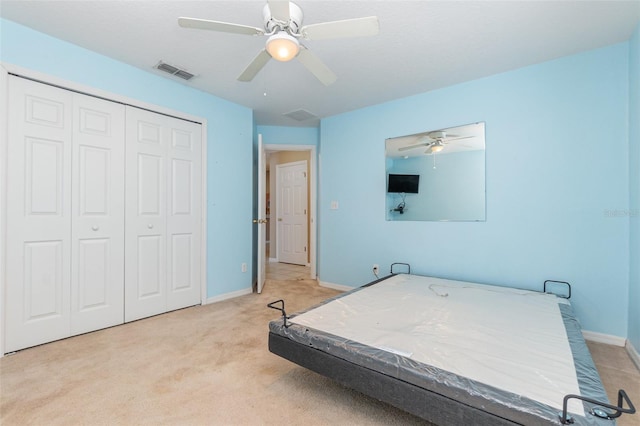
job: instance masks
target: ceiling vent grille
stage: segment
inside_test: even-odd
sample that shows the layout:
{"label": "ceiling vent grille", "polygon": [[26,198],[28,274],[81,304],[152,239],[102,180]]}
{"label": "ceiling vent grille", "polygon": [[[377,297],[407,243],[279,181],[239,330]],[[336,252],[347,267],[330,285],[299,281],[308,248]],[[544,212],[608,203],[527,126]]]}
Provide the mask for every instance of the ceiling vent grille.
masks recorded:
{"label": "ceiling vent grille", "polygon": [[170,74],[185,80],[189,80],[194,77],[194,75],[185,70],[160,61],[154,68]]}
{"label": "ceiling vent grille", "polygon": [[299,110],[292,111],[288,113],[282,114],[297,121],[305,121],[314,118],[318,118],[317,116],[312,113],[308,111],[303,109],[299,109]]}

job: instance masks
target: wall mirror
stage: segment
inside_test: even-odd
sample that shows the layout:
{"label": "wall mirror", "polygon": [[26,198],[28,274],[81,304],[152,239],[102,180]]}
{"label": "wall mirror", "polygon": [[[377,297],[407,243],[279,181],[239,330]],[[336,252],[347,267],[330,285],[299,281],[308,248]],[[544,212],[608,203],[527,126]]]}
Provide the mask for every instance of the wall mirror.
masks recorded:
{"label": "wall mirror", "polygon": [[485,123],[481,122],[386,139],[385,144],[386,170],[386,219],[392,221],[486,221],[485,192]]}

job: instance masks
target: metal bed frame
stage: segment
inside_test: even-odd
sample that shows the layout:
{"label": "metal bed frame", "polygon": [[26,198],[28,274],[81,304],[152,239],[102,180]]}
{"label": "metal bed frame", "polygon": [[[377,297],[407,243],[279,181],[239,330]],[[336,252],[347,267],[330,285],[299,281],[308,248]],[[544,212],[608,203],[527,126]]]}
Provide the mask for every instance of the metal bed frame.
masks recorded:
{"label": "metal bed frame", "polygon": [[[346,351],[339,348],[349,346],[357,349],[363,346],[357,342],[345,341],[329,334],[292,323],[291,318],[357,291],[373,286],[395,275],[394,266],[404,266],[410,275],[410,265],[402,263],[393,263],[390,275],[325,301],[318,305],[292,316],[286,314],[284,299],[269,303],[267,307],[281,311],[282,317],[269,324],[269,351],[297,364],[334,380],[343,385],[404,410],[430,422],[441,425],[462,424],[487,425],[540,424],[562,424],[613,425],[617,417],[625,413],[635,414],[635,408],[624,390],[619,390],[617,405],[608,404],[607,398],[576,319],[570,306],[561,309],[576,369],[581,395],[569,394],[564,397],[562,413],[536,401],[495,388],[427,365],[414,365],[416,369],[430,372],[426,376],[421,372],[418,377],[400,369],[398,354],[388,354],[386,365],[381,366],[378,361],[365,356],[355,359],[349,356],[350,349]],[[586,416],[575,417],[568,413],[567,406],[570,399],[582,400]],[[565,281],[546,280],[542,291],[548,293],[548,287],[564,286],[566,294],[558,296],[569,299],[571,295],[571,285]],[[497,399],[478,396],[476,390],[498,395]],[[450,385],[461,381],[470,385],[469,392],[463,387]],[[512,405],[515,400],[521,407],[534,407],[523,409]],[[403,358],[402,365],[408,361]]]}

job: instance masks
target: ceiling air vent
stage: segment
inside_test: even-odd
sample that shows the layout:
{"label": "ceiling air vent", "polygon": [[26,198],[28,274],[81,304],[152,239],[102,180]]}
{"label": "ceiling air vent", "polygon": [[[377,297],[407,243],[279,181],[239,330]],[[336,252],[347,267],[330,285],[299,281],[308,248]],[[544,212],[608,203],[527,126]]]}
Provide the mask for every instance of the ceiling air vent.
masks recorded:
{"label": "ceiling air vent", "polygon": [[317,116],[310,112],[303,109],[299,109],[299,110],[292,111],[288,113],[282,114],[297,121],[305,121],[314,118],[318,118]]}
{"label": "ceiling air vent", "polygon": [[189,80],[195,76],[187,71],[160,61],[154,68],[170,74],[185,80]]}

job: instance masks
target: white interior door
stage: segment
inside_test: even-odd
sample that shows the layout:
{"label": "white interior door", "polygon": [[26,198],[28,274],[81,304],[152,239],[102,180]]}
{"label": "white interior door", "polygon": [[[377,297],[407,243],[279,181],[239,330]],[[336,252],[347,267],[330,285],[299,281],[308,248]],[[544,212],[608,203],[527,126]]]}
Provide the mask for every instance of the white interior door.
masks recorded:
{"label": "white interior door", "polygon": [[126,179],[125,253],[126,257],[125,272],[125,322],[166,312],[166,255],[167,251],[166,234],[167,223],[166,176],[167,129],[164,116],[132,107],[126,107],[126,132],[127,136],[126,157]]}
{"label": "white interior door", "polygon": [[7,176],[7,204],[11,206],[7,212],[6,293],[5,351],[9,352],[69,336],[70,312],[71,195],[71,167],[72,147],[71,143],[72,97],[71,92],[16,77],[9,76],[9,116]]}
{"label": "white interior door", "polygon": [[165,116],[167,129],[168,167],[169,176],[167,180],[168,192],[167,237],[167,310],[179,309],[201,303],[200,253],[202,234],[201,230],[202,214],[201,184],[202,180],[201,161],[201,125],[196,123]]}
{"label": "white interior door", "polygon": [[124,185],[125,107],[121,104],[75,93],[73,97],[73,111],[72,198],[71,313],[71,335],[77,334],[124,323]]}
{"label": "white interior door", "polygon": [[265,271],[266,257],[266,228],[267,224],[266,213],[266,156],[261,133],[258,136],[258,196],[258,218],[253,221],[257,223],[258,228],[257,232],[258,236],[257,271],[257,292],[261,293],[265,283],[266,277]]}
{"label": "white interior door", "polygon": [[277,200],[278,205],[277,212],[277,223],[276,230],[278,238],[278,261],[288,263],[303,265],[307,265],[307,161],[300,161],[278,165],[276,169],[277,189],[278,193]]}

